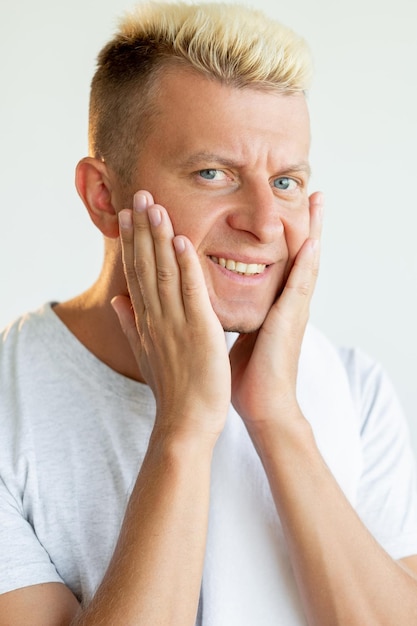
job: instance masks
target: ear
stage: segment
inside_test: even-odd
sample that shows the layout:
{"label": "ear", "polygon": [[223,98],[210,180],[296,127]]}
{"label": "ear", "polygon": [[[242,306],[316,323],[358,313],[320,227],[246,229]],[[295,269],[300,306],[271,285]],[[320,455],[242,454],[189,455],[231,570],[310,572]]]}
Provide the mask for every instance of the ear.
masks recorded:
{"label": "ear", "polygon": [[106,237],[115,238],[119,237],[119,229],[117,215],[117,211],[114,204],[115,198],[115,190],[113,189],[112,178],[105,163],[97,159],[90,157],[86,157],[79,162],[76,169],[76,188],[88,211],[90,218],[97,227]]}

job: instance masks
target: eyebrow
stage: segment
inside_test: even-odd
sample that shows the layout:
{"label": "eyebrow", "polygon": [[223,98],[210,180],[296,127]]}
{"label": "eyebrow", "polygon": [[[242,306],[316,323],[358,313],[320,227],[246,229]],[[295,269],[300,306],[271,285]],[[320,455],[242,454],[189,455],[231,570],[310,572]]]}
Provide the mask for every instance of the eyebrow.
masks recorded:
{"label": "eyebrow", "polygon": [[206,152],[199,152],[191,155],[181,163],[182,166],[187,167],[197,166],[203,162],[208,162],[217,163],[229,167],[239,167],[242,165],[236,161],[214,153]]}
{"label": "eyebrow", "polygon": [[[202,151],[191,155],[188,158],[181,162],[180,166],[185,168],[198,166],[204,163],[213,163],[232,168],[239,168],[244,165],[240,162],[215,153],[207,152]],[[310,176],[311,174],[311,169],[310,164],[306,161],[293,164],[287,164],[282,170],[282,172],[303,172]]]}

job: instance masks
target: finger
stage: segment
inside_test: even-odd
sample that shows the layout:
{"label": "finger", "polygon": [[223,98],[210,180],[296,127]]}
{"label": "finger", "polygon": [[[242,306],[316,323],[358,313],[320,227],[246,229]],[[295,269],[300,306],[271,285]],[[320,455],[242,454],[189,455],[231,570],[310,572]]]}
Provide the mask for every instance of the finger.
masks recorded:
{"label": "finger", "polygon": [[157,288],[161,310],[171,316],[177,316],[184,317],[184,310],[181,293],[181,280],[179,267],[173,245],[174,232],[172,224],[168,214],[165,208],[159,205],[154,205],[148,209],[148,216],[150,224],[154,247]]}
{"label": "finger", "polygon": [[308,238],[304,243],[297,255],[279,302],[281,306],[286,306],[292,317],[296,319],[304,314],[308,311],[310,303],[314,290],[318,275],[319,259],[319,252],[320,246],[319,239],[313,238]]}
{"label": "finger", "polygon": [[134,236],[132,211],[128,209],[121,210],[118,215],[119,223],[119,230],[122,253],[122,259],[125,276],[128,290],[130,295],[130,299],[136,313],[140,317],[144,313],[144,304],[136,273],[134,257]]}
{"label": "finger", "polygon": [[135,316],[130,299],[126,296],[118,295],[111,300],[111,304],[118,317],[120,325],[135,355],[137,356],[141,347],[140,339],[136,327]]}
{"label": "finger", "polygon": [[304,307],[309,306],[317,280],[319,267],[320,249],[320,242],[322,231],[322,221],[323,215],[324,197],[321,192],[316,192],[309,197],[310,223],[310,228],[309,237],[300,249],[297,255],[287,281],[286,288],[288,289],[287,300],[291,300],[295,306],[298,299],[298,306]]}
{"label": "finger", "polygon": [[277,313],[281,319],[286,319],[291,326],[303,328],[308,318],[310,304],[314,291],[318,276],[320,252],[320,242],[322,230],[322,221],[324,198],[322,192],[316,192],[309,197],[310,227],[309,236],[298,252],[282,292],[271,310],[273,319]]}
{"label": "finger", "polygon": [[[132,218],[133,220],[132,243],[128,259],[130,264],[127,270],[140,291],[143,307],[154,315],[159,315],[161,307],[160,306],[156,274],[157,272],[154,245],[154,241],[148,216],[149,200],[153,199],[151,195],[141,191],[135,194],[133,202],[133,211]],[[132,299],[133,306],[137,303]]]}
{"label": "finger", "polygon": [[310,221],[310,228],[309,237],[315,239],[320,239],[322,231],[322,223],[324,203],[324,195],[320,192],[316,192],[311,195],[309,199]]}
{"label": "finger", "polygon": [[145,199],[145,203],[148,207],[154,204],[154,199],[152,195],[149,191],[145,190],[138,190],[134,195],[133,201],[134,203],[137,201],[141,202],[143,200],[139,197],[143,196]]}
{"label": "finger", "polygon": [[209,297],[205,281],[204,276],[198,256],[191,242],[185,236],[176,236],[173,241],[175,251],[177,260],[181,274],[181,290],[184,309],[187,322],[192,323],[201,323],[202,318],[206,317],[214,316],[214,312]]}

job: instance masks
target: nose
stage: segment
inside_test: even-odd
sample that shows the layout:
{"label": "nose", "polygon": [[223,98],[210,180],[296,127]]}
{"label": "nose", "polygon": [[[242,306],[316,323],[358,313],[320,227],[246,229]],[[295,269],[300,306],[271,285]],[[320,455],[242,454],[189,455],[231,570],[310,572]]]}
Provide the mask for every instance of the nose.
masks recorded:
{"label": "nose", "polygon": [[268,183],[264,185],[248,186],[242,187],[234,197],[234,203],[228,216],[228,223],[233,229],[248,232],[261,243],[271,243],[284,233],[284,225],[281,219],[279,201],[274,194],[271,187]]}

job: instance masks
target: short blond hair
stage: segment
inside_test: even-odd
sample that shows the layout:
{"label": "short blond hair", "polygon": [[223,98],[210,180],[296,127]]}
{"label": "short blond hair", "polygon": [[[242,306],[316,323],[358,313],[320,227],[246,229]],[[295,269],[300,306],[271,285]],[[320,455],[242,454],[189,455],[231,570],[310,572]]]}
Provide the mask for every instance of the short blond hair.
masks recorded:
{"label": "short blond hair", "polygon": [[151,2],[139,5],[122,19],[115,37],[103,48],[98,57],[98,66],[91,85],[89,134],[90,154],[109,163],[123,182],[128,184],[131,178],[140,140],[144,138],[152,116],[150,104],[161,72],[169,63],[192,68],[201,74],[237,88],[248,87],[273,91],[284,94],[304,93],[309,89],[312,73],[311,57],[306,42],[291,30],[259,11],[235,4],[212,3],[190,4],[183,2]]}

